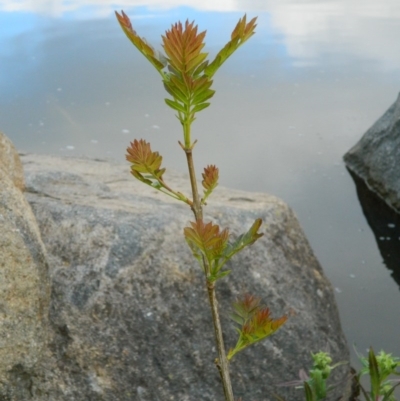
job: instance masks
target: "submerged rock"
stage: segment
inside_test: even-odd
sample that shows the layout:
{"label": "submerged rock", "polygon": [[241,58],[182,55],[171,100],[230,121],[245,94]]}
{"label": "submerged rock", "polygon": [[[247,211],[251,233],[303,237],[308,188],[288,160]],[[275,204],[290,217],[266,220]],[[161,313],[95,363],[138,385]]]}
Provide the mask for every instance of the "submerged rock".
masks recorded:
{"label": "submerged rock", "polygon": [[344,160],[348,168],[358,176],[391,207],[400,212],[400,107],[400,94],[396,101],[385,113],[364,135],[359,142],[344,155]]}
{"label": "submerged rock", "polygon": [[400,215],[392,208],[380,197],[374,192],[369,189],[363,180],[350,171],[355,184],[358,197],[365,217],[373,233],[384,264],[391,272],[392,277],[400,288],[400,234]]}

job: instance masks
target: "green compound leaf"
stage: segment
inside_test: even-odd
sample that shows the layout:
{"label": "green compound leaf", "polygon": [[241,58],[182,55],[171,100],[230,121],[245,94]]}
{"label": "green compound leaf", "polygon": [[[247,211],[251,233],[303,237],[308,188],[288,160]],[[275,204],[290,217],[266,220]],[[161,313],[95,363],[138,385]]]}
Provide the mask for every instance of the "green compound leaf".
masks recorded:
{"label": "green compound leaf", "polygon": [[233,304],[234,311],[231,316],[234,321],[242,327],[248,320],[252,318],[259,308],[260,304],[261,298],[259,298],[249,294],[245,294],[245,296],[234,303]]}
{"label": "green compound leaf", "polygon": [[257,239],[261,238],[264,234],[257,232],[263,221],[259,218],[255,220],[255,221],[249,230],[245,233],[241,235],[235,240],[233,244],[228,244],[224,252],[223,257],[227,260],[247,246],[252,245]]}
{"label": "green compound leaf", "polygon": [[250,295],[245,295],[243,298],[238,300],[234,305],[235,310],[231,318],[240,326],[237,330],[239,334],[239,338],[235,347],[236,348],[230,350],[227,357],[229,361],[234,355],[247,347],[264,339],[276,332],[287,320],[287,316],[285,315],[277,319],[271,317],[269,308],[260,305],[260,299]]}
{"label": "green compound leaf", "polygon": [[165,171],[165,169],[159,170],[162,162],[162,156],[160,156],[158,152],[152,152],[150,143],[149,143],[142,139],[138,141],[135,139],[127,149],[128,154],[126,156],[126,160],[132,163],[131,170],[141,173],[148,173],[156,175],[160,178]]}
{"label": "green compound leaf", "polygon": [[166,104],[173,109],[183,113],[186,113],[187,111],[184,106],[179,103],[179,102],[171,100],[166,98],[167,99],[164,99]]}
{"label": "green compound leaf", "polygon": [[201,53],[196,56],[195,56],[191,59],[188,58],[187,61],[187,69],[189,73],[193,73],[204,61],[208,54],[206,53]]}
{"label": "green compound leaf", "polygon": [[165,55],[157,51],[142,38],[137,35],[128,16],[122,10],[120,14],[116,12],[117,19],[125,34],[134,45],[160,73],[165,89],[172,98],[165,100],[166,104],[178,113],[176,115],[183,127],[185,148],[189,148],[192,144],[190,136],[190,127],[195,119],[195,114],[206,108],[211,104],[207,101],[214,96],[215,91],[211,89],[213,82],[211,78],[217,70],[231,54],[254,34],[256,18],[247,23],[245,15],[240,19],[231,35],[231,39],[217,55],[213,62],[209,63],[207,59],[208,53],[202,51],[205,45],[204,40],[207,31],[198,33],[198,27],[194,25],[194,20],[190,24],[188,20],[183,24],[179,22],[174,24],[162,36],[162,45],[165,51]]}
{"label": "green compound leaf", "polygon": [[192,103],[197,105],[204,102],[214,96],[215,92],[215,91],[210,89],[206,89],[200,93],[195,93],[195,94],[192,100]]}
{"label": "green compound leaf", "polygon": [[221,272],[210,276],[209,281],[211,282],[215,282],[215,281],[220,279],[230,274],[231,272],[231,270],[226,270]]}
{"label": "green compound leaf", "polygon": [[165,168],[161,168],[162,158],[158,152],[153,152],[149,143],[142,139],[138,141],[135,139],[127,149],[128,155],[127,153],[126,158],[131,164],[131,174],[140,181],[160,191],[173,198],[184,202],[192,206],[192,202],[185,196],[179,192],[176,192],[169,187],[164,181],[162,177],[166,170]]}
{"label": "green compound leaf", "polygon": [[[261,219],[257,219],[247,233],[243,234],[236,239],[232,245],[226,241],[223,248],[210,262],[210,274],[207,280],[214,281],[221,277],[220,271],[227,261],[232,258],[234,254],[238,253],[240,251],[245,247],[252,244],[259,238],[263,235],[258,233],[257,231],[263,221]],[[204,205],[204,198],[203,203]]]}
{"label": "green compound leaf", "polygon": [[169,64],[177,71],[189,75],[198,67],[200,66],[208,54],[206,53],[201,53],[201,51],[205,45],[204,40],[206,33],[206,31],[197,34],[197,25],[194,27],[194,21],[190,23],[186,20],[184,28],[181,22],[176,23],[172,25],[170,30],[167,30],[165,36],[162,34],[163,46],[167,56]]}
{"label": "green compound leaf", "polygon": [[183,103],[184,105],[188,106],[190,102],[186,94],[178,87],[171,82],[172,81],[166,82],[164,80],[164,87],[168,93],[176,99]]}
{"label": "green compound leaf", "polygon": [[208,66],[209,62],[210,61],[206,60],[198,66],[193,72],[193,77],[198,77],[205,69]]}
{"label": "green compound leaf", "polygon": [[202,103],[195,106],[191,111],[193,113],[195,113],[200,111],[206,108],[211,104],[209,103],[205,102],[207,103]]}
{"label": "green compound leaf", "polygon": [[223,63],[244,43],[256,32],[254,30],[257,25],[256,24],[257,17],[253,18],[249,23],[246,23],[246,13],[243,18],[241,18],[233,31],[231,35],[231,39],[217,55],[213,61],[208,65],[204,72],[207,76],[211,78]]}
{"label": "green compound leaf", "polygon": [[270,309],[265,307],[257,309],[252,318],[244,324],[242,328],[242,332],[246,338],[246,340],[252,343],[259,341],[267,337],[272,334],[282,325],[286,322],[287,318],[286,315],[280,318],[275,320],[270,317]]}
{"label": "green compound leaf", "polygon": [[203,255],[206,259],[210,267],[215,259],[219,259],[227,244],[229,233],[227,229],[220,231],[220,227],[218,225],[214,225],[210,222],[206,224],[201,220],[197,220],[196,222],[190,222],[191,227],[184,227],[184,236],[195,257],[199,260],[199,255]]}
{"label": "green compound leaf", "polygon": [[133,29],[131,22],[128,16],[121,10],[121,14],[115,12],[118,21],[121,27],[126,35],[135,46],[150,62],[157,70],[161,71],[167,65],[167,61],[165,57],[160,53],[155,51],[147,42],[144,38],[140,38],[137,34]]}
{"label": "green compound leaf", "polygon": [[148,185],[152,186],[152,180],[145,178],[142,174],[137,171],[133,169],[131,169],[131,173],[135,178],[144,183]]}
{"label": "green compound leaf", "polygon": [[189,98],[190,94],[188,88],[183,80],[180,76],[174,75],[170,75],[171,86],[172,84],[177,89],[187,98]]}
{"label": "green compound leaf", "polygon": [[191,88],[194,94],[194,96],[200,95],[201,94],[211,87],[213,81],[208,78],[203,76],[196,79],[194,79],[190,82]]}
{"label": "green compound leaf", "polygon": [[227,243],[222,253],[211,267],[211,275],[210,279],[214,281],[219,271],[220,271],[227,261],[231,259],[235,254],[239,252],[247,246],[254,244],[258,239],[264,235],[257,232],[260,227],[262,223],[262,219],[256,219],[251,227],[249,231],[241,235],[232,243]]}

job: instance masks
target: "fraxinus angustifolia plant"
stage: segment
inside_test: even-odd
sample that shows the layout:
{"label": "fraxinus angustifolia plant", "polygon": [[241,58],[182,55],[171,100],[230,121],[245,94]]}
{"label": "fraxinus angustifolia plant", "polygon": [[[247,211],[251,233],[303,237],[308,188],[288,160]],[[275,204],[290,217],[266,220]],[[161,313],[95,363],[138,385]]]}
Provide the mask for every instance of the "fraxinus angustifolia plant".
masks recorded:
{"label": "fraxinus angustifolia plant", "polygon": [[236,353],[274,333],[286,322],[287,316],[273,319],[268,308],[260,304],[260,299],[252,295],[245,295],[234,304],[233,320],[238,324],[237,332],[239,336],[236,346],[226,354],[223,338],[215,289],[217,281],[231,272],[223,268],[226,262],[244,248],[251,245],[264,234],[258,232],[263,221],[257,218],[248,231],[231,241],[228,229],[222,229],[216,224],[204,220],[203,211],[206,201],[218,184],[219,170],[215,165],[208,165],[202,174],[203,195],[200,197],[193,161],[193,150],[197,141],[191,141],[191,126],[198,113],[210,105],[209,101],[215,92],[212,88],[214,74],[231,55],[255,33],[256,17],[247,23],[246,14],[238,22],[232,33],[231,38],[210,63],[207,59],[208,53],[202,52],[206,31],[199,32],[194,22],[176,23],[162,36],[162,44],[165,54],[157,51],[135,32],[128,16],[123,12],[115,14],[124,33],[160,74],[163,85],[170,97],[165,99],[166,104],[175,111],[183,131],[183,142],[178,142],[186,157],[192,193],[189,197],[171,188],[164,179],[165,168],[161,168],[162,156],[157,152],[152,151],[150,143],[142,139],[135,139],[127,149],[126,159],[131,163],[131,173],[138,180],[188,205],[194,214],[195,221],[183,229],[184,237],[194,256],[199,263],[205,277],[205,282],[211,309],[218,357],[215,362],[221,378],[226,401],[234,401],[229,371],[229,362]]}

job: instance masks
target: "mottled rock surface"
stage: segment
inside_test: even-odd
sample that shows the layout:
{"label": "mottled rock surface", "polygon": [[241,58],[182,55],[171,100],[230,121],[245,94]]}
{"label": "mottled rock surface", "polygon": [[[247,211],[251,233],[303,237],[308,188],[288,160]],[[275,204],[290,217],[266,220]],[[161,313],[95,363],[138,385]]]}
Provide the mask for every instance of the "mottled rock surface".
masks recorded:
{"label": "mottled rock surface", "polygon": [[344,160],[348,168],[365,181],[369,188],[378,194],[391,207],[400,212],[400,94],[398,99],[385,113],[364,135],[358,143],[345,154]]}
{"label": "mottled rock surface", "polygon": [[23,400],[30,395],[29,389],[31,380],[26,378],[32,376],[44,355],[47,344],[48,314],[50,298],[50,283],[45,250],[37,223],[30,206],[20,189],[15,185],[22,186],[23,178],[17,170],[23,165],[17,160],[18,156],[6,137],[0,136],[0,291],[0,400]]}
{"label": "mottled rock surface", "polygon": [[[218,375],[213,362],[216,355],[210,313],[202,275],[183,238],[183,228],[193,218],[188,208],[136,181],[129,173],[129,165],[93,160],[26,155],[22,157],[26,176],[26,194],[39,224],[51,265],[52,294],[50,312],[51,337],[48,358],[42,365],[43,374],[32,378],[32,399],[54,401],[139,401],[192,400],[213,401],[223,398]],[[311,363],[310,351],[328,350],[336,361],[349,360],[348,349],[342,331],[332,288],[314,255],[292,211],[280,199],[264,194],[248,193],[218,188],[206,208],[206,216],[224,227],[228,226],[235,235],[247,230],[258,216],[262,218],[265,235],[252,246],[235,257],[230,265],[232,274],[218,282],[217,292],[222,309],[222,320],[227,346],[233,346],[237,336],[229,318],[230,304],[241,294],[248,292],[261,296],[276,317],[291,311],[291,316],[282,329],[269,339],[239,354],[231,365],[235,396],[256,401],[273,400],[272,392],[277,392],[292,401],[304,399],[302,392],[275,385],[298,378],[299,369],[309,367]],[[170,185],[181,192],[189,193],[186,179],[167,172],[165,176]],[[331,399],[336,399],[346,388],[348,365],[337,370],[333,381],[343,381]]]}
{"label": "mottled rock surface", "polygon": [[6,135],[0,132],[0,166],[13,182],[15,186],[21,190],[25,189],[24,188],[24,173],[21,161],[18,155],[18,153],[13,144]]}

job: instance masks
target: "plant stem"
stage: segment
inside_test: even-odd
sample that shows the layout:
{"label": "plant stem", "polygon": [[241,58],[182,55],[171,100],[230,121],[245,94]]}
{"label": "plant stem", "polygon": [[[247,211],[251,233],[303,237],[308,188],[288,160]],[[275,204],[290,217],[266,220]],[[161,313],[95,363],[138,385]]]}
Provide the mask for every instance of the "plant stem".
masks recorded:
{"label": "plant stem", "polygon": [[[230,378],[228,362],[226,356],[221,324],[218,309],[218,304],[215,291],[215,283],[211,282],[207,278],[210,272],[210,267],[206,259],[203,256],[203,262],[206,279],[207,290],[211,309],[218,355],[218,357],[215,362],[220,374],[223,386],[225,398],[226,401],[234,401],[233,391]],[[185,146],[183,148],[185,152],[188,166],[193,198],[192,210],[195,216],[196,220],[202,219],[203,215],[202,206],[198,192],[193,160],[192,150],[193,149]]]}
{"label": "plant stem", "polygon": [[186,155],[189,172],[190,180],[192,191],[193,201],[192,210],[195,216],[196,220],[203,219],[203,213],[199,195],[198,193],[196,177],[195,172],[194,165],[193,161],[192,148],[186,148],[185,146],[184,150]]}
{"label": "plant stem", "polygon": [[207,287],[210,304],[214,326],[215,335],[217,347],[219,358],[215,362],[220,374],[223,386],[226,401],[234,401],[233,392],[230,377],[228,361],[226,357],[225,348],[224,344],[222,331],[218,309],[218,304],[215,291],[215,287],[214,283],[207,282]]}

